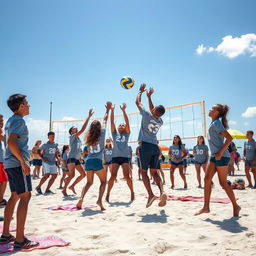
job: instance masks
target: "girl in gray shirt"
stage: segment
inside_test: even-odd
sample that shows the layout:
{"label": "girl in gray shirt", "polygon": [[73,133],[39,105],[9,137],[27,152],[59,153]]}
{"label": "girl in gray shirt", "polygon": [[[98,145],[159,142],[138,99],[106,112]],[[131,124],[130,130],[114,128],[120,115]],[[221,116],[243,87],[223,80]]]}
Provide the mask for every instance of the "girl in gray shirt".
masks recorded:
{"label": "girl in gray shirt", "polygon": [[105,209],[102,203],[102,198],[105,191],[106,185],[106,173],[103,167],[102,163],[102,159],[105,141],[106,124],[108,119],[109,111],[112,106],[112,102],[107,102],[105,106],[106,110],[102,125],[99,121],[95,120],[92,122],[88,131],[85,138],[85,143],[88,147],[89,153],[85,163],[85,167],[87,175],[87,182],[82,191],[81,196],[76,206],[78,209],[82,209],[83,200],[87,192],[93,183],[95,173],[97,175],[100,181],[100,186],[97,204],[103,212]]}
{"label": "girl in gray shirt", "polygon": [[227,131],[228,125],[227,118],[226,118],[229,108],[227,105],[215,104],[209,112],[209,116],[211,117],[212,121],[208,131],[208,138],[211,154],[210,162],[207,166],[205,179],[204,192],[204,205],[202,209],[194,215],[197,215],[210,212],[210,198],[212,186],[212,179],[217,171],[220,184],[225,191],[232,203],[233,207],[233,216],[235,217],[239,216],[239,213],[241,209],[237,202],[232,188],[228,185],[227,180],[228,166],[230,157],[227,149],[230,144],[233,140],[231,136]]}

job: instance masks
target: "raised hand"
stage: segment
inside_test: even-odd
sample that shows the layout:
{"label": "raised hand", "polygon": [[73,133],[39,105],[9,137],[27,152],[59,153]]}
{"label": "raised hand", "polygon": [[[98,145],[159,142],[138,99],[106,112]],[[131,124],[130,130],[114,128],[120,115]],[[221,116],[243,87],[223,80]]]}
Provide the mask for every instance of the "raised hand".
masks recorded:
{"label": "raised hand", "polygon": [[112,110],[116,109],[115,108],[115,104],[112,104],[111,109]]}
{"label": "raised hand", "polygon": [[120,105],[120,109],[123,111],[125,111],[127,106],[126,103],[122,103],[124,104]]}
{"label": "raised hand", "polygon": [[144,83],[142,83],[139,90],[141,93],[145,92],[146,84]]}
{"label": "raised hand", "polygon": [[147,97],[149,97],[154,93],[154,89],[152,87],[148,89],[150,90],[147,91]]}
{"label": "raised hand", "polygon": [[90,109],[89,112],[89,117],[91,117],[94,113],[93,109]]}
{"label": "raised hand", "polygon": [[108,101],[108,103],[107,101],[105,106],[107,110],[110,110],[112,107],[112,102]]}

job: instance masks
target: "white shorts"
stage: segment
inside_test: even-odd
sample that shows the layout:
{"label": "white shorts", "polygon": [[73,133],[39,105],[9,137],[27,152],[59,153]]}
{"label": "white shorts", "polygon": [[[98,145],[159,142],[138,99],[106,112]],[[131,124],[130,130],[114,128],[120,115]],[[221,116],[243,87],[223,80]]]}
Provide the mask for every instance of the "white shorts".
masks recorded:
{"label": "white shorts", "polygon": [[55,165],[50,165],[47,163],[43,162],[44,172],[46,174],[58,174],[57,170],[57,166],[54,164]]}

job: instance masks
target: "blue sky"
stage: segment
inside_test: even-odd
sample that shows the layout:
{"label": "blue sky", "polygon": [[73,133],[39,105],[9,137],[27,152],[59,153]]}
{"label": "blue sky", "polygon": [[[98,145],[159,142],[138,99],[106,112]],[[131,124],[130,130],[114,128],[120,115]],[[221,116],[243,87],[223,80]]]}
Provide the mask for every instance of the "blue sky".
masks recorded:
{"label": "blue sky", "polygon": [[[225,103],[231,107],[229,118],[232,122],[231,127],[243,131],[256,128],[256,111],[252,108],[252,114],[246,118],[241,116],[247,108],[256,106],[255,99],[256,91],[255,87],[256,51],[255,35],[256,21],[255,17],[256,1],[237,1],[161,0],[157,1],[145,0],[117,0],[85,1],[49,0],[39,1],[27,0],[19,1],[0,1],[0,111],[7,119],[11,114],[6,105],[7,96],[18,92],[26,94],[31,105],[31,114],[32,124],[31,143],[41,134],[36,129],[48,121],[49,111],[49,102],[53,101],[53,119],[60,120],[65,117],[84,118],[91,107],[95,109],[95,116],[103,116],[105,100],[112,100],[116,105],[126,101],[129,113],[137,110],[134,102],[139,84],[143,82],[155,88],[154,103],[169,106],[198,101],[205,100],[207,109],[215,103]],[[118,81],[126,74],[135,78],[136,86],[128,91],[121,88]],[[228,44],[223,40],[227,35],[237,39]],[[249,47],[245,46],[242,40],[244,35],[248,35]],[[199,55],[196,51],[200,44],[204,49]],[[235,52],[235,57],[230,58],[230,53]],[[209,47],[215,50],[209,51]]]}

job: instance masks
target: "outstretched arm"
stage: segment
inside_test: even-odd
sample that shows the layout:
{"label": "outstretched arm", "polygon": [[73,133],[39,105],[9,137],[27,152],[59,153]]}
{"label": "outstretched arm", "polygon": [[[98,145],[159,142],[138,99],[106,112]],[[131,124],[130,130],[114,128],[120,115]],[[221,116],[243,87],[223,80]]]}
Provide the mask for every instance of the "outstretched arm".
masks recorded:
{"label": "outstretched arm", "polygon": [[79,137],[85,130],[91,117],[94,113],[93,109],[90,109],[89,112],[89,114],[82,127],[81,130],[76,133],[75,137]]}
{"label": "outstretched arm", "polygon": [[148,92],[147,90],[147,95],[148,99],[149,109],[151,113],[152,115],[153,113],[154,106],[152,102],[151,96],[154,92],[154,89],[152,88],[150,88]]}
{"label": "outstretched arm", "polygon": [[126,110],[127,105],[124,103],[122,103],[124,104],[120,106],[121,110],[122,110],[126,126],[126,131],[129,135],[130,133],[130,128],[129,119],[127,114],[125,110]]}
{"label": "outstretched arm", "polygon": [[145,93],[146,84],[141,84],[138,95],[137,94],[136,100],[136,104],[139,110],[140,110],[144,107],[143,106],[141,102],[141,96],[144,91]]}
{"label": "outstretched arm", "polygon": [[112,102],[109,102],[109,101],[105,104],[106,110],[106,111],[105,115],[103,119],[103,127],[106,127],[107,122],[109,114],[109,112],[112,107]]}
{"label": "outstretched arm", "polygon": [[114,132],[116,129],[114,119],[114,113],[115,105],[112,105],[111,110],[111,114],[110,118],[111,124],[111,132]]}

